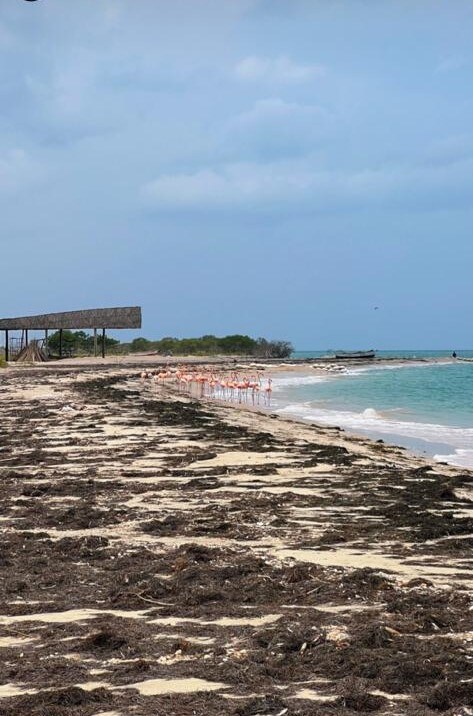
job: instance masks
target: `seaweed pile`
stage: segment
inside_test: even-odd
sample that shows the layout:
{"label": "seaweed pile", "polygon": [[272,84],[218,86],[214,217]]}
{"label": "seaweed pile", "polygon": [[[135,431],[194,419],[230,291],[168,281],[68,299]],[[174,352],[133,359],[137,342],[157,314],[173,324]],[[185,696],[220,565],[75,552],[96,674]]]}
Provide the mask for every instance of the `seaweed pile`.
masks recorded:
{"label": "seaweed pile", "polygon": [[0,569],[0,716],[96,716],[100,714],[278,716],[389,714],[467,716],[473,708],[471,564],[469,558],[473,529],[470,473],[416,462],[402,451],[361,440],[346,440],[341,433],[148,391],[129,369],[81,376],[48,368],[44,373],[10,373],[1,386],[3,428],[0,438]]}

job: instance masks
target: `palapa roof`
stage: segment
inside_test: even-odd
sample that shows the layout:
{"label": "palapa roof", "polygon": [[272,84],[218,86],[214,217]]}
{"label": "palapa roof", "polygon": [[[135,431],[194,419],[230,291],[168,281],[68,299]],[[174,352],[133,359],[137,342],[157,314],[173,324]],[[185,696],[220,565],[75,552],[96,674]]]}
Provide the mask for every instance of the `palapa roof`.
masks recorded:
{"label": "palapa roof", "polygon": [[141,328],[141,307],[129,307],[103,308],[53,313],[24,317],[0,319],[0,330],[25,330],[92,329],[96,328],[115,329],[126,329]]}

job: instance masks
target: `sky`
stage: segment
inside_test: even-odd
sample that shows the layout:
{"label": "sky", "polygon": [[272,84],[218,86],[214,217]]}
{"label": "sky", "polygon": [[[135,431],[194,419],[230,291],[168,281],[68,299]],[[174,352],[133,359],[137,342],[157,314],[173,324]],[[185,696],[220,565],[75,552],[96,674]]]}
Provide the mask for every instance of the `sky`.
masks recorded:
{"label": "sky", "polygon": [[94,307],[142,305],[143,330],[123,337],[192,336],[237,333],[291,340],[297,349],[356,348],[472,348],[473,268],[473,2],[467,0],[70,0],[0,0],[0,315],[4,317]]}

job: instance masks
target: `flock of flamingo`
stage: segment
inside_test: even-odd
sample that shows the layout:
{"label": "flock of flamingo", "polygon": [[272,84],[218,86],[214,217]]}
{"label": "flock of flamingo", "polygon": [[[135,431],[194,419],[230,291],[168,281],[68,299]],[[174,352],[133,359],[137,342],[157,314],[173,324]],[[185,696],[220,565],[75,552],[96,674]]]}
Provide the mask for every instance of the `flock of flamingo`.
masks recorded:
{"label": "flock of flamingo", "polygon": [[272,379],[268,377],[264,383],[261,375],[241,376],[236,372],[225,374],[219,373],[209,370],[200,371],[194,370],[186,370],[178,368],[158,371],[142,371],[140,376],[143,381],[151,381],[155,385],[163,384],[174,385],[181,392],[185,392],[194,397],[204,397],[241,403],[246,402],[259,405],[262,397],[264,405],[270,405],[272,390]]}

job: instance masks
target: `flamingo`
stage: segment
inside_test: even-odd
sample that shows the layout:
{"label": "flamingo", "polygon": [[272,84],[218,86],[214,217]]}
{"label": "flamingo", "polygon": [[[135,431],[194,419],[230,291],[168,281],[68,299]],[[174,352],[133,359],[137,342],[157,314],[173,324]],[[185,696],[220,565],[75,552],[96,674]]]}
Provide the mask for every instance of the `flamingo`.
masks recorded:
{"label": "flamingo", "polygon": [[265,401],[269,407],[272,391],[272,379],[268,377],[267,386],[264,390],[265,394]]}

